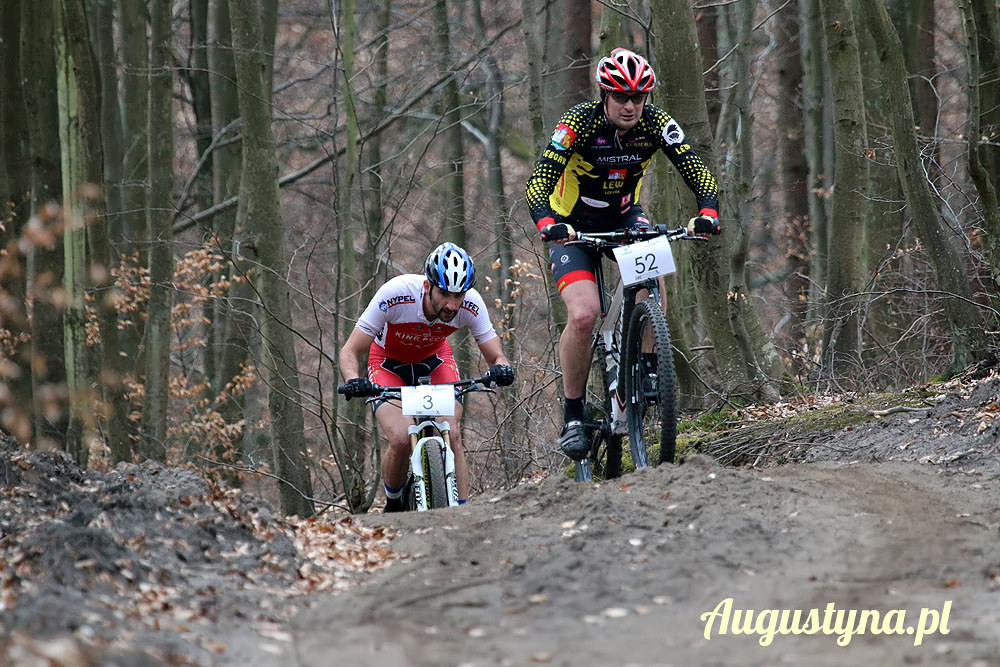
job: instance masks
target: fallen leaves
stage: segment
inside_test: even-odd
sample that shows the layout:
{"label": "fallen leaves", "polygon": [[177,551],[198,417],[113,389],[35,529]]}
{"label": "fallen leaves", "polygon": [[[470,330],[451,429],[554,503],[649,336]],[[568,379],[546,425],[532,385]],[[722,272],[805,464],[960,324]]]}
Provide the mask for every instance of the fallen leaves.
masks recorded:
{"label": "fallen leaves", "polygon": [[307,592],[347,589],[354,580],[356,575],[370,572],[386,567],[401,557],[390,548],[391,539],[396,535],[383,527],[371,527],[360,525],[348,516],[335,521],[319,518],[288,520],[293,529],[292,538],[298,552],[306,561],[299,569],[300,581],[297,586],[300,591]]}
{"label": "fallen leaves", "polygon": [[[340,591],[358,583],[364,575],[400,559],[389,546],[394,535],[386,528],[361,526],[351,518],[284,519],[241,491],[216,489],[192,471],[146,464],[83,473],[65,457],[10,449],[2,452],[11,469],[22,473],[0,491],[0,502],[13,530],[0,534],[0,610],[14,629],[27,611],[44,603],[55,623],[79,628],[73,643],[9,642],[0,649],[0,664],[95,664],[85,652],[103,649],[111,635],[123,647],[139,634],[162,631],[183,635],[188,650],[219,654],[227,649],[208,630],[222,619],[236,617],[251,624],[279,655],[291,637],[259,622],[282,622],[296,607],[288,599],[318,591]],[[18,654],[33,662],[10,661]]]}

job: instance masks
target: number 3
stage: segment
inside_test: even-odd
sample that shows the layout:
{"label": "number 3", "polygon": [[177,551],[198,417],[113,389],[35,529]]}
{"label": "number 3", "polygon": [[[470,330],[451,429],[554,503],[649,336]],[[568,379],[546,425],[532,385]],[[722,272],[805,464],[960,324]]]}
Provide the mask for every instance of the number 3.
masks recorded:
{"label": "number 3", "polygon": [[433,397],[429,394],[424,395],[424,406],[423,404],[424,409],[429,410],[434,407],[433,402]]}

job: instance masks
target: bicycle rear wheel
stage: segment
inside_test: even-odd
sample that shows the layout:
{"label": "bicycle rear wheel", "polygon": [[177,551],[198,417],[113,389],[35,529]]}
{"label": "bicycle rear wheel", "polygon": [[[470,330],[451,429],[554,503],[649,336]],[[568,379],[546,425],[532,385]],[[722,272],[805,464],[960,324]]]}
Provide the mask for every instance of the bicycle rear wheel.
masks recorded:
{"label": "bicycle rear wheel", "polygon": [[435,509],[449,506],[448,496],[446,484],[445,465],[442,446],[438,440],[431,440],[424,443],[423,463],[424,467],[424,481],[429,509]]}
{"label": "bicycle rear wheel", "polygon": [[627,403],[626,409],[629,440],[633,461],[637,468],[674,460],[676,441],[676,377],[668,325],[658,302],[651,298],[635,305],[629,323],[625,345],[625,376]]}

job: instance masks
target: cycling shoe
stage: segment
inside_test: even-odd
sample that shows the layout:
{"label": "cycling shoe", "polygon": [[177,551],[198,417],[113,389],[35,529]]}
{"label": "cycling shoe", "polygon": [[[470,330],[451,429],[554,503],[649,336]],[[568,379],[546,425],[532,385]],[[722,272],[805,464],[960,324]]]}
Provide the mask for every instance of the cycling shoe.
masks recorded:
{"label": "cycling shoe", "polygon": [[400,512],[405,510],[404,500],[403,496],[398,498],[387,498],[383,513]]}
{"label": "cycling shoe", "polygon": [[588,456],[590,449],[590,442],[584,424],[579,421],[570,421],[564,425],[559,438],[559,444],[563,453],[574,461],[582,460]]}

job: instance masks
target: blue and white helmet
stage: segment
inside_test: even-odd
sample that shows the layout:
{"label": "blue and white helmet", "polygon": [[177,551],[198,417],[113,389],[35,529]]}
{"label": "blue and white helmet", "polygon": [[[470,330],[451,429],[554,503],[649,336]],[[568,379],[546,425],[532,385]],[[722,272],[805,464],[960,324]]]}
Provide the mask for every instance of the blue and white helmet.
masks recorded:
{"label": "blue and white helmet", "polygon": [[476,281],[475,269],[472,259],[464,249],[450,242],[445,242],[433,250],[428,257],[425,264],[425,274],[428,281],[443,290],[454,293],[463,292],[473,287]]}

